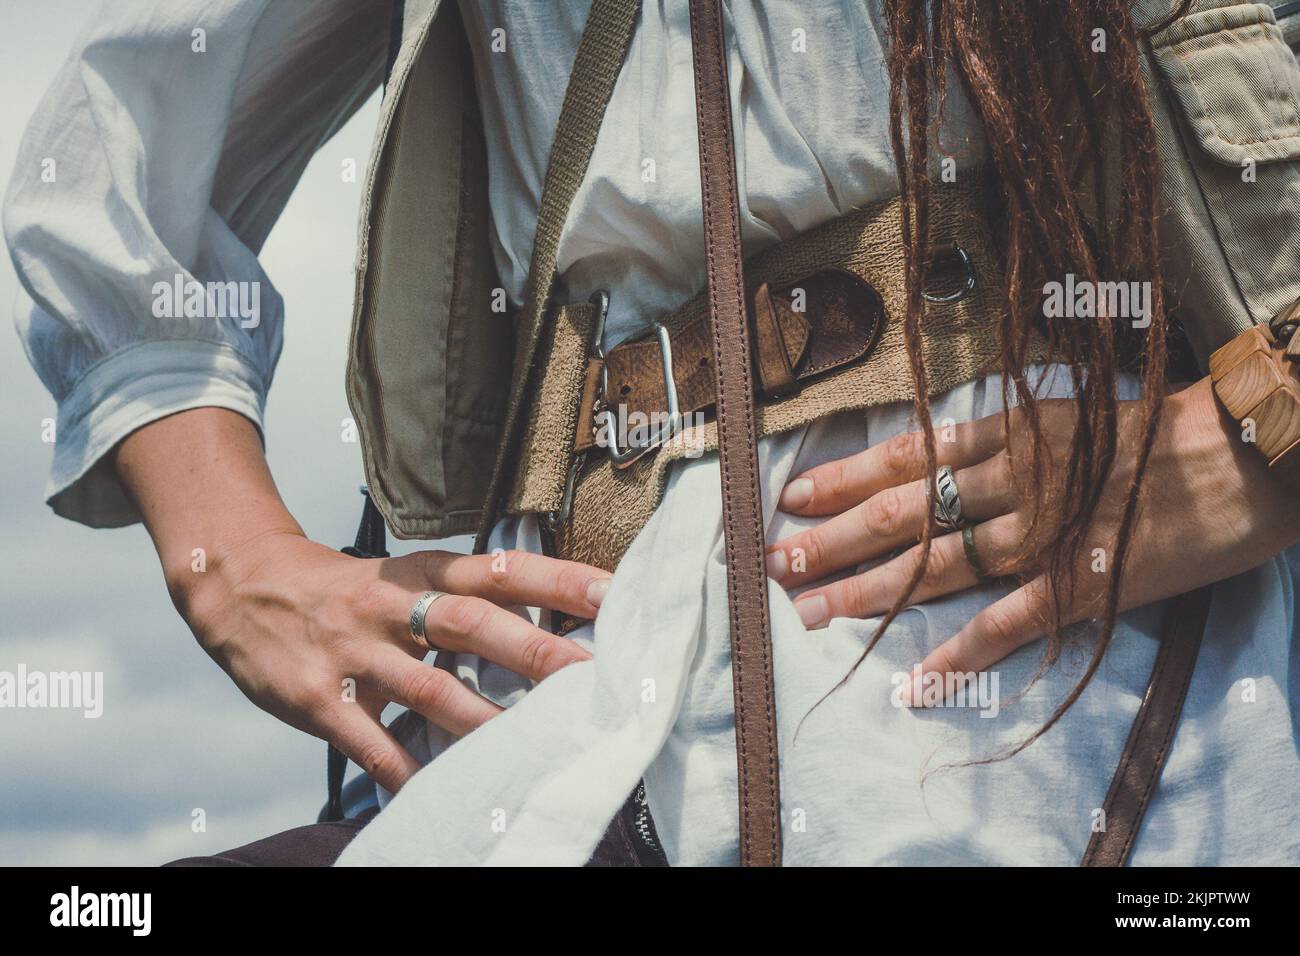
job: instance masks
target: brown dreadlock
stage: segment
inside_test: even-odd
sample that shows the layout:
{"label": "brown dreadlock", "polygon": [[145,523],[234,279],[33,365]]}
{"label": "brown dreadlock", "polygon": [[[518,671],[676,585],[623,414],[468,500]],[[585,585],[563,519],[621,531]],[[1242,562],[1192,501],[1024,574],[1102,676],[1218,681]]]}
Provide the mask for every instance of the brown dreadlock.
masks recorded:
{"label": "brown dreadlock", "polygon": [[[921,345],[922,301],[930,201],[931,130],[938,128],[947,71],[953,70],[983,124],[1006,224],[1004,306],[1000,330],[1004,400],[1016,396],[1029,440],[1031,478],[1039,498],[1026,541],[1034,541],[1045,509],[1047,450],[1035,397],[1024,372],[1034,329],[1047,340],[1049,360],[1069,365],[1074,383],[1074,429],[1059,498],[1051,502],[1053,525],[1034,546],[1050,586],[1052,608],[1044,667],[1058,659],[1063,613],[1076,590],[1075,572],[1116,455],[1118,438],[1117,372],[1128,355],[1144,385],[1137,458],[1108,571],[1099,637],[1087,671],[1042,727],[1002,757],[1018,753],[1048,730],[1079,697],[1096,671],[1115,629],[1121,577],[1152,440],[1159,422],[1169,355],[1156,230],[1158,182],[1155,126],[1140,70],[1140,43],[1186,11],[1192,0],[1183,0],[1162,23],[1141,30],[1132,20],[1129,0],[883,0],[889,36],[890,132],[902,191],[903,231],[907,261],[905,333],[915,387],[914,413],[923,431],[927,473],[936,469],[936,444],[929,412],[929,386]],[[1043,281],[1070,273],[1089,281],[1138,279],[1151,282],[1150,325],[1139,339],[1113,316],[1090,321],[1044,319],[1039,290]],[[932,542],[928,527],[922,537],[923,560],[862,653],[864,659],[921,582]]]}

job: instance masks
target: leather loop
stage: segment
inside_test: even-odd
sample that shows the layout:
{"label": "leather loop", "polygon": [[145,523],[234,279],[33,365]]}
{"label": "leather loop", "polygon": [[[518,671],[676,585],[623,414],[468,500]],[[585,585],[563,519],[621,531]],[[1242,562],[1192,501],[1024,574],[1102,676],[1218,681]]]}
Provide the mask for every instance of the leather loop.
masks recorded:
{"label": "leather loop", "polygon": [[754,326],[756,353],[756,371],[761,392],[765,397],[776,397],[791,393],[797,389],[793,364],[800,356],[796,355],[793,360],[788,350],[768,285],[764,283],[758,288],[753,301],[752,314]]}

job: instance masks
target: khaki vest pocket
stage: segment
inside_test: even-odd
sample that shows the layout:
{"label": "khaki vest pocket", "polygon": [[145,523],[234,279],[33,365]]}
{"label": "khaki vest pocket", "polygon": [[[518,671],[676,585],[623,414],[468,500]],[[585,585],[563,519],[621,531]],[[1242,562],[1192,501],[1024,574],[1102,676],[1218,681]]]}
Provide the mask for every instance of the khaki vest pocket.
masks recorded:
{"label": "khaki vest pocket", "polygon": [[[1272,7],[1261,3],[1218,3],[1201,0],[1196,12],[1179,19],[1152,39],[1151,57],[1165,90],[1173,124],[1180,130],[1181,149],[1161,130],[1166,219],[1179,235],[1178,257],[1190,260],[1179,298],[1194,311],[1209,309],[1212,327],[1193,337],[1199,351],[1227,339],[1230,328],[1267,320],[1300,290],[1300,165],[1300,68],[1275,19]],[[1241,315],[1233,299],[1246,308]]]}
{"label": "khaki vest pocket", "polygon": [[1251,160],[1260,163],[1300,158],[1300,69],[1270,9],[1266,4],[1236,4],[1191,14],[1164,30],[1153,43],[1153,54],[1173,96],[1201,148],[1216,161],[1241,167]]}

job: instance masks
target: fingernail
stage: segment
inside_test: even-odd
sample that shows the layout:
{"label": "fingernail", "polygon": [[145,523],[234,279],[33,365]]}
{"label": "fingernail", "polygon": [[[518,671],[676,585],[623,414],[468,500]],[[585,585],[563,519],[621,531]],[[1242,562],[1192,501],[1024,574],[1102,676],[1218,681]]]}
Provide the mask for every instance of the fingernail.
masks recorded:
{"label": "fingernail", "polygon": [[811,501],[813,494],[813,483],[811,479],[802,477],[796,479],[785,486],[779,500],[779,507],[786,511],[799,509],[805,506]]}
{"label": "fingernail", "polygon": [[600,607],[603,600],[609,589],[611,578],[604,578],[592,581],[589,585],[586,591],[586,600],[593,606]]}
{"label": "fingernail", "polygon": [[828,603],[825,597],[820,594],[805,598],[801,598],[795,602],[795,608],[806,629],[818,628],[824,625],[828,614]]}
{"label": "fingernail", "polygon": [[785,577],[789,569],[788,560],[783,550],[778,549],[769,553],[766,558],[766,568],[769,576],[776,579],[780,579]]}

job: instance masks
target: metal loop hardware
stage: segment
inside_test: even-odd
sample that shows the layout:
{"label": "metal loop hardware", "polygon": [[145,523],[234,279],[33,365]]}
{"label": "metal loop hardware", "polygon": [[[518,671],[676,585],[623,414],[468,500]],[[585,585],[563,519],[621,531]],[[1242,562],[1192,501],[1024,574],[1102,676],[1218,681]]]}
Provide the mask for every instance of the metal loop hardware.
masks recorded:
{"label": "metal loop hardware", "polygon": [[964,248],[960,244],[953,242],[953,253],[964,268],[965,274],[965,280],[963,286],[954,292],[942,295],[933,295],[922,290],[922,297],[929,302],[939,304],[945,304],[957,302],[965,298],[974,290],[976,283],[976,272],[973,262]]}
{"label": "metal loop hardware", "polygon": [[[664,377],[664,385],[668,406],[666,420],[662,420],[656,425],[644,444],[619,446],[616,426],[607,429],[609,443],[608,448],[611,461],[615,468],[626,468],[673,437],[680,430],[681,419],[678,393],[674,375],[671,342],[667,328],[657,321],[651,328],[658,341]],[[608,367],[603,372],[601,396],[606,413],[612,414],[613,410],[609,400]]]}

